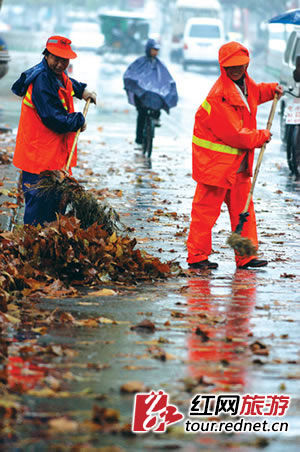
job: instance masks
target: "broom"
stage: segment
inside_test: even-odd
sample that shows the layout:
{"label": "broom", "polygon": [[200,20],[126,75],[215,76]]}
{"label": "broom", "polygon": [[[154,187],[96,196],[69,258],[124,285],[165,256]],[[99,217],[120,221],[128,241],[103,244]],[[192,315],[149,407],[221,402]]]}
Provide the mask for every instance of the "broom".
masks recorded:
{"label": "broom", "polygon": [[[81,131],[81,128],[77,130],[73,143],[68,159],[65,170],[68,172],[70,167],[71,162],[74,152],[78,139],[79,135]],[[83,114],[84,118],[86,118],[86,117],[91,100],[91,98],[88,98],[84,107]]]}
{"label": "broom", "polygon": [[[64,171],[65,175],[63,178],[61,171],[43,171],[40,175],[40,181],[33,187],[40,190],[40,193],[46,196],[55,192],[61,197],[59,208],[60,212],[65,212],[67,206],[70,206],[70,214],[79,219],[83,230],[95,223],[101,225],[110,235],[114,232],[127,228],[120,220],[118,213],[112,207],[105,203],[101,204],[98,201],[91,193],[87,191],[79,184],[77,180],[68,174],[71,162],[81,129],[78,129],[76,133],[70,153]],[[83,116],[86,117],[91,99],[89,98],[86,102],[83,112]]]}
{"label": "broom", "polygon": [[[240,217],[239,222],[234,232],[230,236],[227,240],[227,242],[239,255],[244,256],[251,256],[256,254],[257,250],[256,248],[250,239],[246,237],[241,237],[242,232],[244,223],[246,222],[249,215],[248,209],[253,195],[254,189],[258,174],[266,147],[266,143],[264,143],[260,151],[257,161],[252,183],[245,206],[243,210],[238,217]],[[267,129],[270,130],[272,125],[278,100],[278,96],[279,95],[275,94],[269,116],[267,124]]]}

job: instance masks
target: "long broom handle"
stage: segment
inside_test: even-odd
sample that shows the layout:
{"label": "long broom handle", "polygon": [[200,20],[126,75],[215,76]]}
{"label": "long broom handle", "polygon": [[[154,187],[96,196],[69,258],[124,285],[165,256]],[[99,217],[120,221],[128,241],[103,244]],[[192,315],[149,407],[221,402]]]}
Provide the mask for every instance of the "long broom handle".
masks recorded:
{"label": "long broom handle", "polygon": [[[257,161],[253,178],[251,187],[248,196],[244,209],[241,214],[243,214],[247,212],[251,201],[254,190],[255,185],[264,154],[266,148],[266,144],[265,142],[261,148]],[[267,125],[267,129],[270,130],[272,125],[278,100],[279,100],[278,94],[276,93],[274,97],[271,109],[269,115]]]}
{"label": "long broom handle", "polygon": [[[74,152],[78,139],[79,135],[81,131],[81,128],[77,130],[73,143],[68,159],[66,166],[66,171],[68,171],[70,166],[71,162]],[[85,105],[83,112],[84,119],[86,116],[88,111],[89,105],[91,101],[91,98],[88,98]]]}

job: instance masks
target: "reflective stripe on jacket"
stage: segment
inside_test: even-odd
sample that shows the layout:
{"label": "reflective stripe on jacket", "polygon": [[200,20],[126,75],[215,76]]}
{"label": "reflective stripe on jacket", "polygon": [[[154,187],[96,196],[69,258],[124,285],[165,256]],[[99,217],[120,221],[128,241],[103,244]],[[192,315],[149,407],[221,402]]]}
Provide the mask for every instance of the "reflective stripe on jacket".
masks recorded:
{"label": "reflective stripe on jacket", "polygon": [[193,178],[200,183],[228,188],[235,182],[237,172],[246,153],[247,157],[246,173],[251,177],[254,155],[254,148],[259,147],[266,141],[266,132],[256,129],[256,114],[258,105],[274,98],[277,83],[264,83],[256,84],[245,72],[245,80],[248,95],[247,99],[250,111],[244,102],[235,84],[227,75],[225,71],[221,66],[221,75],[196,113],[193,140]]}
{"label": "reflective stripe on jacket", "polygon": [[[58,133],[44,125],[37,111],[32,99],[33,85],[31,82],[23,99],[13,162],[16,167],[28,172],[38,174],[45,170],[58,170],[63,169],[67,161],[73,142],[76,132]],[[73,95],[74,93],[72,83],[65,73],[63,74],[64,86],[58,89],[58,96],[65,110],[69,113],[74,113]],[[71,167],[76,165],[77,158],[76,149],[71,163]]]}

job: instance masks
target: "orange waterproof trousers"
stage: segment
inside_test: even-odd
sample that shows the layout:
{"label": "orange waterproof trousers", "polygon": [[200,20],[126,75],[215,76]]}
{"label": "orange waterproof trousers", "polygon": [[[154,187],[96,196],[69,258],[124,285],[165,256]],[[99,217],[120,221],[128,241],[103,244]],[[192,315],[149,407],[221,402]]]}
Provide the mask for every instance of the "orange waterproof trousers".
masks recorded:
{"label": "orange waterproof trousers", "polygon": [[[198,183],[196,189],[193,201],[191,216],[191,221],[189,234],[187,242],[188,255],[187,262],[192,263],[198,262],[207,259],[211,252],[212,245],[211,241],[212,229],[220,213],[223,200],[227,205],[230,217],[232,231],[234,231],[239,221],[239,215],[244,209],[251,185],[251,178],[243,173],[238,173],[235,184],[230,189]],[[255,214],[252,199],[248,210],[249,214],[246,222],[243,227],[242,236],[247,237],[253,242],[256,247],[258,246]],[[244,265],[257,256],[240,256],[236,254],[235,258],[237,267]]]}

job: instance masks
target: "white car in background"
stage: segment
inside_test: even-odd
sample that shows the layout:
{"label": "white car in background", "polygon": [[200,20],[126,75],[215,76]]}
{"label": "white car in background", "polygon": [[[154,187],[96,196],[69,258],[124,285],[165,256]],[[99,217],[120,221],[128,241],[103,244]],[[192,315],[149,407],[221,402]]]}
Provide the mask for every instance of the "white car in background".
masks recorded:
{"label": "white car in background", "polygon": [[183,69],[186,71],[189,65],[213,65],[219,67],[218,58],[218,53],[219,49],[225,42],[225,35],[222,21],[214,18],[192,18],[187,21],[185,28],[183,43]]}
{"label": "white car in background", "polygon": [[79,50],[89,50],[97,52],[104,43],[104,35],[100,31],[100,27],[97,22],[81,21],[71,23],[70,35],[69,35],[72,42],[72,48]]}

